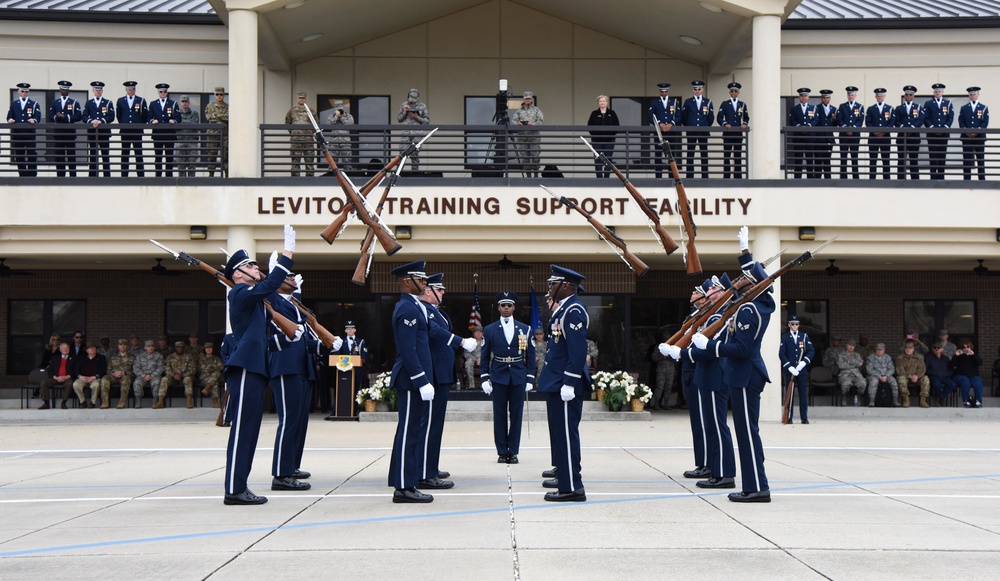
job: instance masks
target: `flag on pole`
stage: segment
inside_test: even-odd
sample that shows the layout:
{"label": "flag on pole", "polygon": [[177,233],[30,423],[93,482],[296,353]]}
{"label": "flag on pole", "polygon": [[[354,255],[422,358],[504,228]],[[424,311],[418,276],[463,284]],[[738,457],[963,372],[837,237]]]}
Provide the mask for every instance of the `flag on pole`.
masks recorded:
{"label": "flag on pole", "polygon": [[478,296],[477,285],[474,284],[473,302],[468,324],[470,332],[475,327],[482,327],[482,320],[480,312],[480,306]]}
{"label": "flag on pole", "polygon": [[530,324],[532,334],[537,329],[542,329],[542,324],[538,302],[533,284],[531,284],[530,291],[530,306],[531,310],[530,315]]}

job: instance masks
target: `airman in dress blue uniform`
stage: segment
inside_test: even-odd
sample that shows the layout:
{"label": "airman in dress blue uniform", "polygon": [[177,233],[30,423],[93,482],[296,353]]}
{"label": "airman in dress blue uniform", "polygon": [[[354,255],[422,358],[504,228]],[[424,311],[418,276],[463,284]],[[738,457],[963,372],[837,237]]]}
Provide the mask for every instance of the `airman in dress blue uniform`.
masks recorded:
{"label": "airman in dress blue uniform", "polygon": [[[790,331],[782,336],[779,347],[779,356],[782,366],[782,386],[787,386],[788,382],[794,377],[799,402],[801,423],[808,424],[808,386],[806,368],[811,362],[815,355],[814,347],[807,333],[800,331],[800,322],[797,315],[790,315],[787,324]],[[793,397],[789,405],[789,423],[792,423],[791,419],[793,414],[795,396],[793,391]]]}
{"label": "airman in dress blue uniform", "polygon": [[144,164],[142,147],[143,129],[149,119],[149,112],[147,103],[145,99],[135,95],[137,81],[127,81],[123,83],[127,94],[117,100],[117,119],[120,125],[138,125],[138,128],[121,127],[119,131],[122,143],[121,158],[121,177],[127,177],[129,172],[129,159],[130,151],[135,163],[137,177],[144,177]]}
{"label": "airman in dress blue uniform", "polygon": [[82,109],[78,101],[69,97],[69,91],[72,86],[72,82],[63,80],[58,82],[60,96],[54,99],[50,105],[47,117],[48,122],[58,124],[53,134],[54,150],[53,154],[57,177],[65,177],[68,172],[69,177],[76,177],[76,143],[77,131],[74,125],[82,120]]}
{"label": "airman in dress blue uniform", "polygon": [[747,104],[739,99],[739,93],[742,87],[740,83],[733,82],[728,85],[730,99],[721,103],[717,117],[717,124],[728,130],[723,136],[724,170],[724,180],[732,177],[736,179],[743,179],[743,154],[745,133],[748,129],[748,124],[750,119]]}
{"label": "airman in dress blue uniform", "polygon": [[[798,179],[804,174],[808,177],[813,177],[813,137],[811,132],[796,132],[788,134],[788,149],[794,178]],[[811,89],[804,87],[798,89],[799,103],[791,107],[787,116],[787,125],[795,127],[811,127],[817,125],[816,108],[808,103]]]}
{"label": "airman in dress blue uniform", "polygon": [[21,127],[11,127],[11,162],[17,165],[19,177],[37,177],[37,155],[35,130],[33,126],[38,124],[41,120],[41,112],[38,102],[29,98],[30,90],[30,83],[18,83],[18,98],[12,101],[7,114],[7,123]]}
{"label": "airman in dress blue uniform", "polygon": [[104,83],[100,81],[95,81],[90,83],[94,97],[86,101],[83,112],[83,121],[87,127],[89,177],[98,177],[100,168],[102,164],[104,177],[111,177],[110,160],[110,142],[111,132],[110,125],[115,119],[115,108],[111,101],[103,97]]}
{"label": "airman in dress blue uniform", "polygon": [[894,127],[895,121],[892,107],[884,102],[886,93],[886,88],[876,88],[874,91],[876,102],[866,110],[865,123],[866,127],[877,129],[868,133],[869,161],[869,179],[875,179],[877,171],[877,165],[880,157],[883,168],[882,179],[890,179],[890,133],[886,131],[877,131],[878,128],[889,128]]}
{"label": "airman in dress blue uniform", "polygon": [[932,84],[933,98],[924,104],[925,120],[925,126],[932,129],[928,134],[928,147],[930,162],[930,180],[944,180],[945,164],[949,137],[949,133],[940,131],[934,131],[934,129],[946,129],[952,126],[954,119],[954,109],[951,101],[942,96],[946,86],[941,83]]}
{"label": "airman in dress blue uniform", "polygon": [[[352,412],[358,390],[363,389],[369,358],[367,343],[364,339],[357,336],[357,328],[354,320],[346,320],[344,327],[345,336],[342,344],[331,352],[340,355],[355,355],[360,358],[361,364],[347,371],[342,371],[334,367],[335,380],[339,389],[335,391],[339,400],[330,405],[331,413],[324,420],[333,421],[343,417],[355,417]],[[323,391],[327,400],[329,399],[329,390],[324,387]],[[329,401],[323,401],[321,405],[325,405]]]}
{"label": "airman in dress blue uniform", "polygon": [[[963,180],[971,180],[972,169],[974,164],[978,167],[978,180],[985,180],[985,134],[977,131],[963,131],[962,135],[963,153]],[[970,101],[961,108],[959,115],[959,127],[965,129],[986,129],[989,125],[989,114],[988,107],[979,101],[980,87],[974,86],[967,89]]]}
{"label": "airman in dress blue uniform", "polygon": [[[833,132],[816,132],[813,143],[813,173],[809,176],[814,179],[830,179],[832,175],[832,151],[834,143]],[[815,107],[815,127],[835,127],[837,107],[830,103],[833,91],[829,89],[820,89],[821,103]]]}
{"label": "airman in dress blue uniform", "polygon": [[548,342],[545,362],[537,383],[538,392],[545,394],[552,461],[556,469],[555,478],[542,483],[544,487],[559,489],[545,494],[544,500],[556,502],[585,501],[586,496],[581,474],[581,450],[579,429],[584,399],[590,399],[591,383],[586,363],[589,314],[576,292],[583,290],[584,275],[557,265],[550,265],[552,274],[548,280],[548,297],[553,300],[554,310],[550,318],[546,334]]}
{"label": "airman in dress blue uniform", "polygon": [[[535,351],[529,326],[514,319],[513,314],[516,307],[517,293],[504,291],[495,295],[501,319],[486,326],[483,331],[483,346],[481,352],[481,375],[483,392],[492,397],[494,438],[499,463],[515,464],[519,462],[518,458],[525,397],[533,388],[535,381],[534,371]],[[508,426],[508,410],[511,420]]]}
{"label": "airman in dress blue uniform", "polygon": [[165,176],[172,177],[174,165],[174,150],[176,138],[176,131],[167,126],[181,124],[180,106],[168,96],[169,84],[161,83],[156,85],[160,97],[149,104],[148,117],[148,123],[154,126],[152,137],[154,144],[154,164],[157,177]]}
{"label": "airman in dress blue uniform", "polygon": [[866,113],[864,105],[856,101],[857,87],[849,85],[846,90],[848,100],[839,106],[837,114],[837,126],[843,128],[839,133],[840,171],[840,179],[847,179],[847,168],[849,162],[852,169],[851,174],[854,179],[859,179],[859,154],[860,132],[853,130],[863,126]]}
{"label": "airman in dress blue uniform", "polygon": [[[919,170],[918,161],[921,138],[919,133],[897,133],[896,143],[898,155],[897,178],[904,181],[909,173],[910,178],[915,180],[919,179]],[[903,86],[904,102],[894,109],[894,125],[898,128],[923,128],[925,123],[925,115],[923,107],[913,100],[917,89],[912,85]]]}
{"label": "airman in dress blue uniform", "polygon": [[[669,97],[670,83],[663,82],[656,85],[660,96],[651,99],[647,114],[647,123],[651,125],[655,123],[659,125],[665,141],[669,144],[675,159],[679,158],[681,153],[679,147],[680,137],[675,133],[670,132],[675,125],[682,124],[681,115],[681,104],[678,99]],[[655,178],[662,178],[663,154],[659,147],[654,147],[653,152],[655,160]]]}
{"label": "airman in dress blue uniform", "polygon": [[[688,126],[708,127],[714,123],[714,106],[711,100],[704,96],[705,82],[700,80],[694,80],[691,84],[694,95],[684,101],[681,112],[683,125]],[[687,168],[686,177],[692,180],[694,176],[694,162],[696,150],[700,150],[701,177],[706,180],[709,176],[708,165],[708,140],[709,132],[701,131],[687,131]]]}

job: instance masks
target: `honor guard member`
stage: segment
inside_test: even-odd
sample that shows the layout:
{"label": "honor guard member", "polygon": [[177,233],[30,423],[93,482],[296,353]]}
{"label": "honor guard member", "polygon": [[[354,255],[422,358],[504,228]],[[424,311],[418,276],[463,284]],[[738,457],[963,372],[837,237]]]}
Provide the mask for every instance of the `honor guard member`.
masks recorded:
{"label": "honor guard member", "polygon": [[[691,82],[693,96],[685,100],[681,111],[683,125],[707,127],[713,125],[714,115],[714,106],[711,100],[704,96],[705,83],[699,79]],[[687,135],[687,172],[686,177],[691,180],[694,176],[694,162],[696,151],[700,149],[701,177],[706,180],[709,176],[708,165],[708,140],[709,132],[688,130]]]}
{"label": "honor guard member", "polygon": [[[971,180],[973,164],[977,166],[978,180],[985,180],[985,134],[978,131],[963,131],[962,135],[963,153],[963,180]],[[959,126],[963,129],[986,129],[989,125],[989,114],[988,107],[979,101],[980,87],[974,86],[967,89],[970,101],[961,108],[959,115]]]}
{"label": "honor guard member", "polygon": [[[775,307],[772,295],[773,287],[769,287],[755,299],[742,305],[728,321],[721,340],[711,339],[697,332],[691,339],[695,348],[707,351],[709,355],[722,359],[723,377],[730,391],[730,398],[739,449],[742,491],[729,494],[728,499],[734,502],[770,502],[770,492],[764,468],[764,457],[758,424],[760,405],[760,395],[769,379],[760,351],[760,345]],[[748,252],[740,257],[744,274],[734,282],[734,287],[740,291],[769,278],[760,262],[754,262]]]}
{"label": "honor guard member", "polygon": [[[278,416],[278,423],[273,451],[271,490],[305,491],[312,486],[299,480],[310,478],[311,474],[300,469],[307,429],[311,395],[310,382],[316,379],[313,358],[322,356],[322,345],[308,326],[307,318],[291,302],[293,293],[301,292],[302,276],[293,273],[281,271],[285,277],[278,291],[278,297],[270,302],[274,310],[298,325],[294,338],[289,339],[272,318],[268,327],[268,368],[275,409]],[[279,270],[277,252],[270,256],[269,272]],[[335,340],[334,346],[339,347]]]}
{"label": "honor guard member", "polygon": [[[331,136],[329,141],[331,146],[331,153],[338,165],[342,169],[349,169],[352,157],[352,153],[350,132],[342,128],[331,130]],[[353,116],[349,112],[348,106],[340,99],[334,101],[334,109],[333,113],[329,114],[326,119],[326,124],[347,126],[354,125],[355,121]]]}
{"label": "honor guard member", "polygon": [[426,428],[422,437],[422,443],[419,447],[421,456],[421,471],[417,489],[448,489],[454,486],[453,481],[443,480],[451,474],[440,470],[439,465],[442,438],[449,391],[455,386],[455,350],[464,347],[469,350],[475,346],[475,339],[463,339],[454,334],[451,320],[439,307],[445,293],[443,282],[443,272],[429,276],[421,295],[421,301],[428,314],[429,332],[429,345],[432,361],[432,384],[435,390],[434,399],[425,404],[427,417]]}
{"label": "honor guard member", "polygon": [[120,398],[116,408],[121,409],[125,408],[128,395],[134,378],[133,369],[135,358],[128,350],[128,340],[119,338],[117,345],[117,351],[109,358],[107,366],[107,373],[103,378],[101,387],[102,395],[102,409],[106,408],[109,401],[110,387],[117,385],[120,390]]}
{"label": "honor guard member", "polygon": [[[681,115],[681,104],[679,99],[669,97],[669,91],[672,84],[664,82],[656,84],[660,95],[651,99],[647,114],[647,123],[651,125],[658,124],[665,140],[669,145],[676,158],[681,154],[679,145],[680,139],[676,133],[670,133],[675,125],[682,124]],[[659,147],[653,147],[653,153],[655,160],[655,175],[658,179],[662,177],[663,161],[663,153]]]}
{"label": "honor guard member", "polygon": [[733,82],[728,85],[730,99],[721,103],[717,117],[717,124],[727,130],[723,133],[724,173],[724,180],[732,177],[736,179],[743,179],[743,162],[744,136],[750,119],[747,104],[738,98],[741,88],[741,83]]}
{"label": "honor guard member", "polygon": [[[532,130],[517,131],[513,135],[513,139],[522,168],[522,172],[528,177],[540,177],[540,132]],[[523,101],[519,109],[515,111],[511,119],[511,123],[518,126],[537,126],[544,125],[544,117],[542,112],[535,104],[533,92],[526,90],[523,94]]]}
{"label": "honor guard member", "polygon": [[862,127],[864,123],[866,112],[864,105],[856,101],[858,88],[854,86],[846,86],[847,100],[839,106],[837,114],[837,126],[843,128],[839,133],[840,171],[840,179],[847,179],[847,168],[849,162],[852,169],[851,176],[855,179],[859,179],[859,154],[860,132],[855,130]]}
{"label": "honor guard member", "polygon": [[557,265],[550,265],[552,275],[548,280],[548,295],[554,302],[554,310],[549,321],[546,360],[538,381],[538,391],[545,394],[552,460],[555,467],[555,478],[543,482],[543,487],[559,489],[545,494],[544,499],[553,502],[586,501],[586,496],[581,474],[581,451],[579,425],[582,416],[583,400],[590,398],[591,382],[586,363],[589,316],[586,307],[577,295],[586,277],[574,271]]}
{"label": "honor guard member", "polygon": [[[411,88],[407,95],[407,99],[400,106],[397,116],[397,122],[411,126],[428,125],[430,121],[427,106],[422,102],[418,100],[420,93],[416,88]],[[401,138],[400,142],[401,148],[406,148],[409,144],[419,141],[425,132],[408,129],[400,130]],[[410,156],[411,169],[417,172],[419,164],[419,149]]]}
{"label": "honor guard member", "polygon": [[299,177],[303,163],[305,166],[305,176],[310,177],[314,176],[315,156],[315,141],[313,128],[307,111],[312,111],[306,103],[307,96],[306,92],[297,92],[296,103],[286,114],[285,125],[306,125],[309,129],[296,129],[290,130],[291,138],[291,176]]}
{"label": "honor guard member", "polygon": [[136,409],[142,408],[142,401],[145,386],[149,385],[151,397],[156,397],[164,371],[164,360],[162,355],[155,351],[155,345],[153,340],[146,340],[144,344],[144,352],[136,357],[133,366],[133,390],[135,395]]}
{"label": "honor guard member", "polygon": [[57,177],[76,177],[76,140],[77,132],[74,125],[82,120],[82,108],[78,101],[68,96],[73,83],[64,80],[58,82],[60,96],[52,100],[47,116],[48,122],[58,124],[53,134],[54,148],[53,154]]}
{"label": "honor guard member", "polygon": [[[834,139],[832,131],[815,132],[812,141],[812,166],[813,170],[809,177],[815,179],[828,179],[832,177],[831,161]],[[821,98],[821,103],[815,107],[815,127],[836,127],[836,106],[831,104],[832,90],[823,88],[820,92]]]}
{"label": "honor guard member", "polygon": [[954,119],[954,111],[951,101],[943,97],[943,93],[946,86],[941,83],[932,84],[933,98],[925,103],[924,107],[925,117],[925,126],[932,130],[928,133],[928,147],[930,162],[930,180],[943,180],[945,171],[945,161],[948,143],[949,133],[944,131],[952,126]]}
{"label": "honor guard member", "polygon": [[[806,368],[815,356],[815,351],[809,335],[800,329],[800,321],[797,315],[790,315],[787,322],[789,332],[783,335],[779,347],[779,357],[782,367],[782,387],[787,386],[789,381],[794,381],[796,386],[793,394],[797,393],[799,401],[801,424],[808,424],[808,386]],[[792,420],[795,395],[789,403],[789,424],[793,423]]]}
{"label": "honor guard member", "polygon": [[170,84],[160,83],[155,86],[158,92],[158,98],[149,104],[148,123],[154,126],[152,133],[154,149],[154,164],[156,172],[156,177],[173,177],[175,143],[177,133],[167,126],[182,123],[179,105],[169,97]]}
{"label": "honor guard member", "polygon": [[214,175],[217,167],[220,171],[220,176],[228,177],[228,139],[229,105],[225,101],[225,87],[215,87],[214,96],[214,101],[205,107],[205,121],[213,125],[207,132],[206,152],[210,177]]}
{"label": "honor guard member", "polygon": [[149,119],[149,112],[147,103],[145,99],[135,95],[137,81],[127,81],[122,84],[125,88],[126,95],[117,99],[117,119],[120,125],[136,125],[136,128],[122,127],[119,130],[121,141],[121,176],[126,178],[129,174],[129,158],[130,152],[133,159],[138,177],[144,177],[144,165],[142,145],[144,127]]}
{"label": "honor guard member", "polygon": [[233,337],[231,350],[226,361],[226,385],[228,396],[224,421],[232,424],[227,446],[224,505],[264,504],[266,497],[256,495],[246,487],[259,435],[265,389],[268,383],[268,361],[266,344],[268,340],[267,315],[263,301],[268,298],[281,300],[274,295],[293,266],[292,258],[296,243],[295,230],[289,225],[284,225],[284,250],[277,260],[276,267],[263,277],[256,262],[242,249],[237,251],[228,259],[224,272],[225,277],[233,281],[234,285],[228,294],[229,319]]}
{"label": "honor guard member", "polygon": [[179,383],[183,384],[186,401],[186,408],[193,409],[193,394],[194,380],[197,369],[194,357],[189,353],[185,352],[185,343],[177,340],[174,345],[176,351],[165,358],[165,375],[162,379],[159,386],[158,399],[151,408],[160,410],[164,407],[169,388],[173,385]]}
{"label": "honor guard member", "polygon": [[433,365],[429,344],[429,321],[427,309],[419,299],[426,284],[425,261],[420,260],[395,267],[390,273],[398,279],[401,295],[393,311],[392,324],[397,355],[391,374],[390,386],[398,392],[398,423],[394,438],[387,484],[394,489],[393,503],[428,503],[433,501],[433,496],[417,490],[422,468],[419,448],[426,430],[427,415],[425,402],[432,402],[435,392],[432,382]]}
{"label": "honor guard member", "polygon": [[[918,161],[921,138],[919,133],[913,132],[898,132],[896,142],[898,155],[897,174],[898,179],[905,180],[908,172],[912,180],[919,179],[919,172]],[[917,89],[912,85],[903,86],[904,102],[894,109],[894,127],[899,128],[915,129],[923,127],[925,122],[923,108],[913,100]]]}
{"label": "honor guard member", "polygon": [[[369,358],[369,353],[366,341],[356,335],[357,331],[356,326],[353,320],[347,320],[344,327],[345,333],[343,343],[338,345],[334,350],[335,353],[341,355],[356,355],[360,357],[361,365],[354,368],[354,384],[352,387],[352,398],[363,385],[363,382],[366,376],[366,368]],[[343,373],[338,370],[338,381],[340,381],[340,374]]]}
{"label": "honor guard member", "polygon": [[888,131],[878,131],[879,128],[889,128],[894,127],[895,123],[893,108],[884,102],[886,93],[886,88],[877,88],[873,91],[877,102],[867,109],[865,120],[865,126],[876,130],[869,132],[868,142],[869,152],[869,179],[875,179],[877,169],[878,159],[881,158],[883,169],[882,175],[883,179],[890,179],[890,169],[889,165],[890,151],[890,135]]}
{"label": "honor guard member", "polygon": [[35,131],[33,126],[41,122],[41,111],[38,102],[29,98],[30,90],[30,83],[17,83],[18,97],[12,101],[7,116],[8,124],[20,126],[11,128],[11,161],[18,166],[19,177],[37,177],[37,155]]}
{"label": "honor guard member", "polygon": [[[510,291],[504,291],[495,295],[501,319],[484,327],[481,370],[482,387],[484,392],[492,397],[494,440],[498,455],[498,463],[517,464],[518,458],[525,397],[533,388],[535,381],[534,367],[535,351],[530,337],[531,331],[528,325],[514,320],[513,315],[516,306],[517,294]],[[508,427],[508,409],[510,418]]]}
{"label": "honor guard member", "polygon": [[[788,134],[788,151],[793,171],[793,177],[798,180],[804,173],[806,177],[812,178],[815,172],[813,165],[814,160],[813,139],[813,132],[793,132]],[[810,88],[799,88],[797,92],[799,97],[799,103],[790,108],[787,117],[787,125],[795,127],[812,127],[817,123],[815,106],[809,104]]]}
{"label": "honor guard member", "polygon": [[213,408],[220,409],[220,397],[219,386],[222,379],[222,373],[224,365],[221,359],[214,354],[214,343],[210,342],[206,342],[202,356],[199,361],[198,366],[198,376],[200,384],[203,386],[202,395],[206,396],[211,395]]}

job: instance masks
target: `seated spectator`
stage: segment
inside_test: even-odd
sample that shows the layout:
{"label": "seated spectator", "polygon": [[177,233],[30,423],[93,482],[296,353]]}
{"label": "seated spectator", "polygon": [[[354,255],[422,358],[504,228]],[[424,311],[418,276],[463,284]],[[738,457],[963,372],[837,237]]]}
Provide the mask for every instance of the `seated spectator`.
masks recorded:
{"label": "seated spectator", "polygon": [[161,356],[164,360],[174,352],[174,349],[170,347],[167,336],[161,336],[157,339],[156,346],[156,350]]}
{"label": "seated spectator", "polygon": [[104,356],[106,360],[116,352],[110,346],[110,337],[104,337],[100,339],[97,349],[97,354]]}
{"label": "seated spectator", "polygon": [[920,340],[918,332],[914,330],[906,334],[903,344],[900,347],[900,353],[904,352],[906,342],[912,342],[914,346],[914,353],[922,357],[926,356],[930,352],[930,348]]}
{"label": "seated spectator", "polygon": [[133,369],[134,378],[133,385],[137,409],[142,407],[143,388],[148,385],[152,396],[156,398],[160,382],[164,372],[164,361],[162,355],[155,350],[155,344],[153,340],[146,340],[144,346],[144,351],[134,360]]}
{"label": "seated spectator", "polygon": [[[862,359],[866,364],[869,357],[874,351],[869,344],[868,337],[863,334],[858,337],[856,350],[860,353]],[[866,367],[863,364],[862,371],[863,374],[867,375]]]}
{"label": "seated spectator", "polygon": [[50,409],[50,391],[52,387],[60,386],[64,388],[64,397],[62,401],[62,408],[66,410],[66,394],[71,391],[74,365],[74,359],[70,352],[70,345],[66,341],[59,344],[59,355],[51,358],[46,369],[47,378],[43,380],[40,387],[43,404],[37,409]]}
{"label": "seated spectator", "polygon": [[73,341],[70,345],[70,353],[75,358],[83,356],[85,352],[85,334],[81,331],[75,331],[72,337]]}
{"label": "seated spectator", "polygon": [[[893,406],[895,407],[899,398],[899,390],[895,375],[895,365],[892,358],[885,353],[885,343],[877,343],[874,352],[867,357],[867,381],[869,398],[867,407],[874,407],[876,393],[880,383],[888,383],[892,392]],[[905,400],[908,405],[908,392]]]}
{"label": "seated spectator", "polygon": [[120,387],[120,399],[116,407],[120,409],[125,408],[127,398],[134,381],[133,368],[135,357],[128,348],[128,341],[119,338],[116,352],[108,360],[107,373],[104,377],[101,388],[104,401],[103,410],[109,400],[110,389],[114,384]]}
{"label": "seated spectator", "polygon": [[47,368],[49,363],[53,356],[60,353],[60,344],[61,342],[59,334],[52,334],[50,337],[49,342],[43,350],[41,361],[38,368],[43,370]]}
{"label": "seated spectator", "polygon": [[144,348],[140,340],[137,336],[134,335],[129,338],[129,345],[128,350],[135,358],[139,355],[144,352]]}
{"label": "seated spectator", "polygon": [[[78,406],[82,409],[97,408],[96,403],[100,394],[102,381],[107,372],[107,360],[101,355],[97,353],[97,345],[91,341],[87,341],[85,348],[85,354],[75,360],[75,374],[76,378],[73,384],[73,388],[80,402]],[[88,387],[91,391],[91,401],[88,406],[84,390]],[[101,409],[108,409],[107,397],[102,402]]]}
{"label": "seated spectator", "polygon": [[957,348],[955,344],[949,341],[949,333],[947,329],[943,329],[938,332],[938,340],[943,346],[943,355],[950,360],[954,358]]}
{"label": "seated spectator", "polygon": [[903,346],[904,352],[896,357],[895,364],[897,380],[902,398],[902,407],[909,407],[909,384],[913,383],[919,386],[920,401],[919,405],[923,408],[929,407],[928,398],[930,391],[930,381],[926,373],[926,365],[923,356],[916,353],[916,344],[908,339]]}
{"label": "seated spectator", "polygon": [[158,399],[151,408],[156,409],[163,409],[169,387],[179,382],[183,385],[186,398],[186,407],[189,409],[193,408],[193,394],[194,378],[198,370],[193,355],[185,351],[185,341],[175,341],[175,352],[170,354],[165,361],[165,376],[160,380]]}
{"label": "seated spectator", "polygon": [[971,341],[963,339],[961,349],[957,350],[951,361],[954,379],[962,393],[964,407],[982,408],[983,384],[979,369],[983,359],[975,353]]}
{"label": "seated spectator", "polygon": [[842,349],[840,344],[841,340],[841,336],[833,336],[830,340],[830,345],[824,351],[822,359],[822,365],[830,371],[832,377],[837,378],[839,373],[839,370],[837,366],[837,358]]}
{"label": "seated spectator", "polygon": [[[838,381],[844,395],[848,394],[853,386],[856,390],[856,394],[863,394],[866,387],[866,382],[861,372],[863,361],[860,353],[856,352],[857,341],[854,339],[848,339],[846,343],[845,350],[840,352],[837,357]],[[857,405],[857,395],[855,397],[855,405]]]}
{"label": "seated spectator", "polygon": [[950,362],[943,354],[944,345],[937,341],[933,346],[931,352],[924,359],[931,392],[938,406],[944,406],[946,400],[957,388],[957,384],[952,377]]}
{"label": "seated spectator", "polygon": [[204,347],[202,356],[198,362],[199,380],[203,386],[202,395],[207,395],[211,394],[213,402],[213,408],[220,408],[220,393],[219,389],[224,365],[221,359],[214,355],[214,344],[207,341]]}

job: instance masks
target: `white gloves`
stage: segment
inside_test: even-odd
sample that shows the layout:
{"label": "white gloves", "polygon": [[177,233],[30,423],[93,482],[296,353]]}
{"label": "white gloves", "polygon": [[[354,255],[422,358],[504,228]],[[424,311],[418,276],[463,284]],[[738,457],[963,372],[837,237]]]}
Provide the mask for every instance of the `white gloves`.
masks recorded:
{"label": "white gloves", "polygon": [[738,238],[741,251],[749,250],[748,231],[748,226],[742,226],[738,234]]}
{"label": "white gloves", "polygon": [[529,392],[533,390],[533,384],[531,383],[526,383],[525,390],[527,392]]}
{"label": "white gloves", "polygon": [[335,336],[331,349],[334,351],[338,351],[341,347],[343,343],[343,339],[337,336]]}
{"label": "white gloves", "polygon": [[304,281],[301,275],[302,274],[296,274],[294,277],[295,284],[297,288],[298,291],[301,292]]}
{"label": "white gloves", "polygon": [[799,371],[797,367],[789,367],[788,370],[790,374],[797,377],[799,375]]}
{"label": "white gloves", "polygon": [[679,360],[681,349],[673,345],[665,343],[660,343],[659,348],[660,354],[666,357],[669,357],[675,360]]}
{"label": "white gloves", "polygon": [[709,339],[704,335],[700,333],[696,333],[692,338],[691,342],[699,349],[705,349],[709,341]]}
{"label": "white gloves", "polygon": [[492,391],[492,386],[489,380],[485,380],[487,381],[483,381],[482,386],[483,391],[487,395],[491,395]]}
{"label": "white gloves", "polygon": [[461,342],[461,346],[465,351],[470,352],[474,350],[478,343],[476,339],[471,337],[469,338],[464,338]]}
{"label": "white gloves", "polygon": [[284,250],[290,252],[294,252],[296,244],[296,237],[294,229],[291,225],[286,224],[284,227]]}
{"label": "white gloves", "polygon": [[430,383],[419,388],[420,396],[423,401],[432,401],[434,398],[434,387]]}
{"label": "white gloves", "polygon": [[277,265],[278,255],[278,251],[272,251],[272,252],[269,258],[268,265],[268,273],[273,272]]}
{"label": "white gloves", "polygon": [[797,365],[796,369],[800,372],[805,368],[806,364],[806,362],[802,361]]}
{"label": "white gloves", "polygon": [[305,333],[305,329],[304,325],[297,325],[295,333],[291,340],[292,342],[299,341]]}
{"label": "white gloves", "polygon": [[567,385],[563,385],[560,390],[560,396],[563,401],[566,402],[573,400],[575,397],[575,391],[573,387]]}

